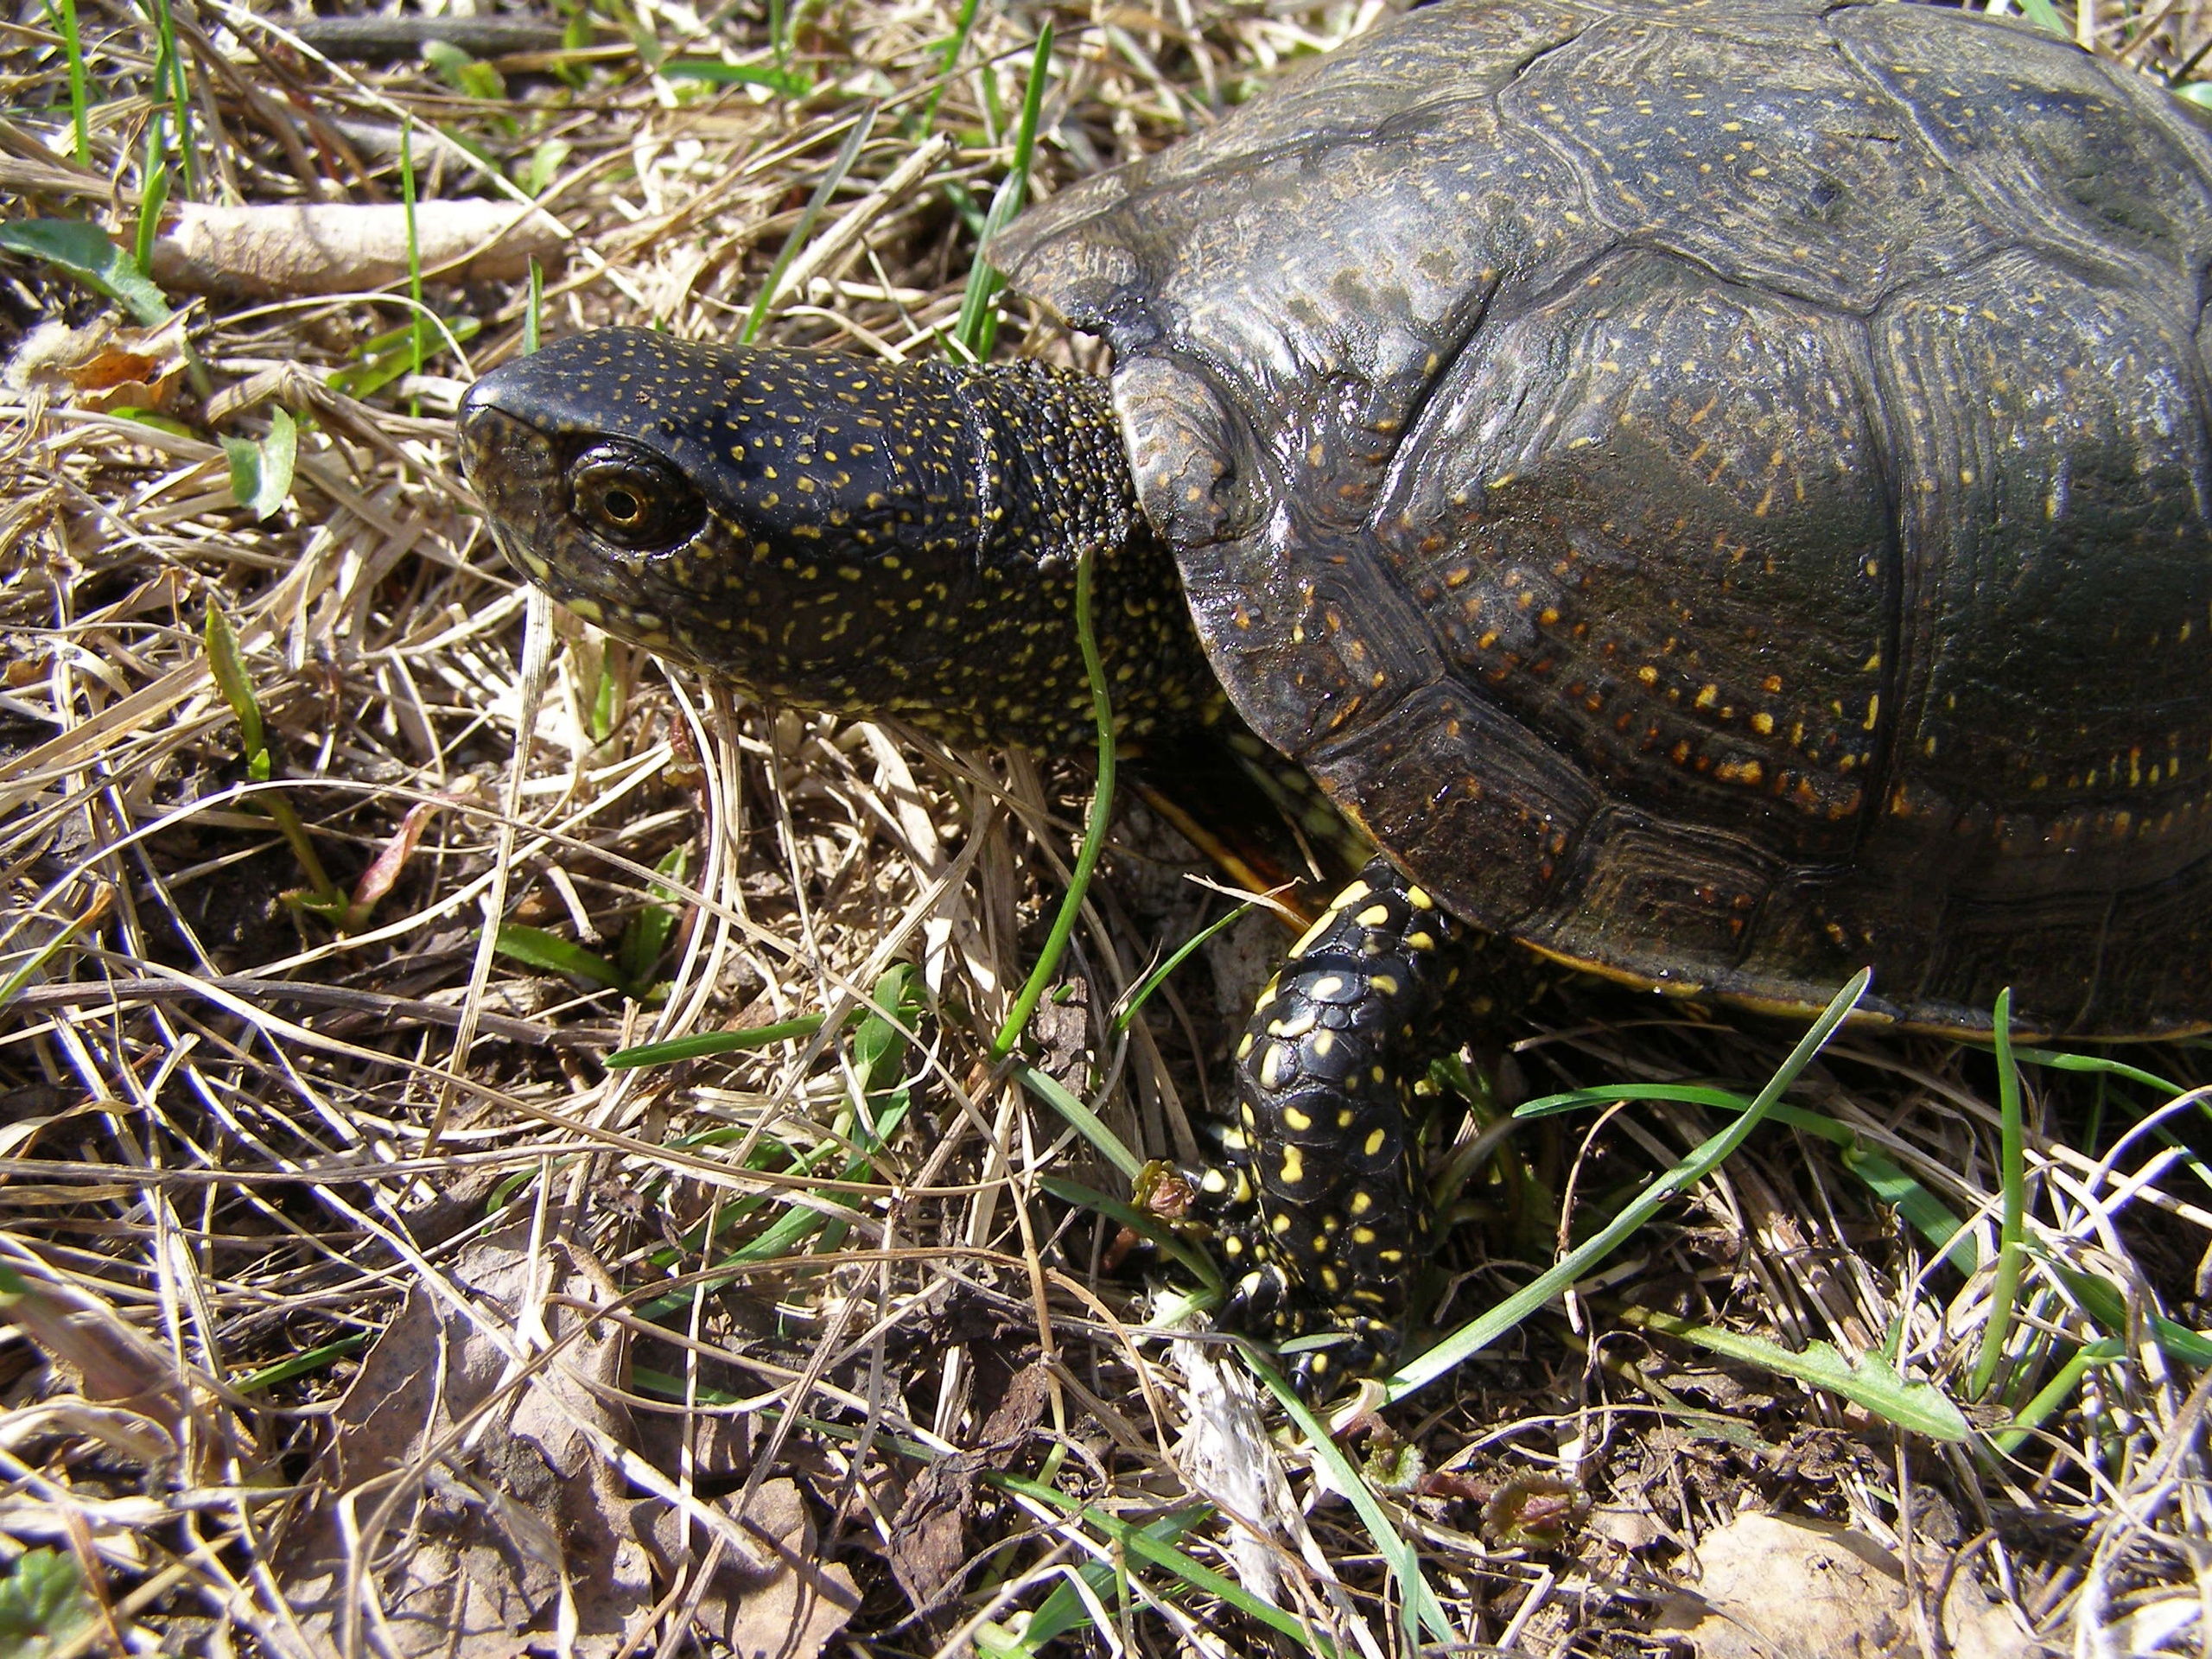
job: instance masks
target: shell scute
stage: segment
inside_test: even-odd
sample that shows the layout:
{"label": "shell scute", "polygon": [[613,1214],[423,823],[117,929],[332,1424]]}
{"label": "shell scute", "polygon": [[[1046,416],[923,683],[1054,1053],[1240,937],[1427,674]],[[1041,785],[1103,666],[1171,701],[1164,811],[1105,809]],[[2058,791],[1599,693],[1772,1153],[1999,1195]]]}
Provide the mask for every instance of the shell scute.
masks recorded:
{"label": "shell scute", "polygon": [[1446,0],[1327,56],[1206,134],[1050,203],[1003,245],[1015,282],[1112,343],[1143,505],[1177,550],[1192,613],[1229,696],[1258,733],[1302,763],[1404,868],[1462,916],[1601,970],[1776,1005],[1815,1003],[1861,963],[1877,966],[1875,1012],[1948,1029],[1986,1027],[1995,987],[2011,975],[2018,1019],[2041,1030],[2154,1033],[2212,1020],[2212,448],[2202,283],[2212,265],[2212,137],[2154,86],[2025,29],[1938,8],[1766,0],[1484,4]]}

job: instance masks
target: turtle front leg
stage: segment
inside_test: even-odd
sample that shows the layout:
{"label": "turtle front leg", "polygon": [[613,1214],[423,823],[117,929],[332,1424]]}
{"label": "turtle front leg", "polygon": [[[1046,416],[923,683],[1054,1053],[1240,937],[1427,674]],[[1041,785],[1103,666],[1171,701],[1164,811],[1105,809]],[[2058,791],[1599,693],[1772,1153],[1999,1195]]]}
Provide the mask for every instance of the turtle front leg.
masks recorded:
{"label": "turtle front leg", "polygon": [[1258,1000],[1237,1049],[1237,1122],[1224,1132],[1225,1165],[1198,1175],[1198,1205],[1238,1275],[1224,1320],[1269,1325],[1280,1338],[1342,1331],[1349,1341],[1302,1352],[1293,1365],[1293,1382],[1309,1395],[1338,1375],[1357,1375],[1389,1361],[1402,1343],[1412,1268],[1425,1255],[1430,1223],[1420,1176],[1410,1094],[1439,1045],[1436,1015],[1444,989],[1458,976],[1450,918],[1385,860],[1373,860],[1296,944]]}

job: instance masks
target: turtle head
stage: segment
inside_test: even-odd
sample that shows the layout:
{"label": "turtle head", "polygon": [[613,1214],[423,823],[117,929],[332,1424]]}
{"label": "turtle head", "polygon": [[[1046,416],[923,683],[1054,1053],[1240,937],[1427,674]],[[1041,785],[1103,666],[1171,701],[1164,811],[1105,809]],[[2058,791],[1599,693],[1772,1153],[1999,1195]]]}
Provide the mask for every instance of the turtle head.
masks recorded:
{"label": "turtle head", "polygon": [[[500,547],[517,569],[590,621],[776,702],[906,721],[952,739],[1054,747],[1088,729],[1090,702],[1070,615],[1075,556],[1089,544],[1103,554],[1098,614],[1115,617],[1108,594],[1135,582],[1173,601],[1174,626],[1188,635],[1169,557],[1141,531],[1109,402],[1092,382],[1030,365],[982,371],[940,363],[887,364],[817,353],[705,345],[637,330],[606,329],[567,337],[480,380],[461,405],[460,452]],[[1188,675],[1194,645],[1163,660]],[[1130,660],[1150,642],[1133,639],[1111,652]]]}

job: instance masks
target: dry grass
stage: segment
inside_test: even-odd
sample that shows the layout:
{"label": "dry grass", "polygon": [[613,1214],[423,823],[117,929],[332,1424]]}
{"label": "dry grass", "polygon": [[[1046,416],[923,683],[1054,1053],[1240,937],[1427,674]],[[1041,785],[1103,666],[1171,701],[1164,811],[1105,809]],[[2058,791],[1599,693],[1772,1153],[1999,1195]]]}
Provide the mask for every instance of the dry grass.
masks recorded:
{"label": "dry grass", "polygon": [[[1108,1524],[1154,1524],[1168,1551],[1253,1584],[1232,1523],[1194,1503],[1187,1401],[1134,1272],[1103,1268],[1114,1226],[1045,1191],[1048,1177],[1121,1193],[1118,1176],[988,1053],[1066,879],[1088,784],[1077,767],[948,753],[879,728],[747,707],[533,604],[487,544],[455,477],[447,416],[461,384],[519,348],[526,299],[513,281],[430,282],[428,308],[481,331],[359,402],[322,382],[409,314],[405,289],[200,306],[189,370],[169,338],[85,337],[0,388],[5,986],[0,1083],[0,1653],[422,1651],[407,1609],[470,1582],[468,1652],[512,1651],[506,1622],[594,1654],[741,1646],[893,1654],[1020,1645],[1024,1616],[1070,1604],[1069,1649],[1255,1652],[1262,1627]],[[2000,1196],[1996,1073],[1986,1052],[1859,1036],[1838,1042],[1790,1098],[1815,1121],[1770,1127],[1580,1290],[1387,1415],[1427,1468],[1384,1500],[1459,1643],[1543,1654],[1664,1652],[1652,1618],[1712,1533],[1746,1506],[1841,1522],[1899,1554],[1911,1592],[1897,1650],[1941,1650],[1931,1611],[1952,1581],[1976,1586],[2053,1651],[2196,1650],[2206,1345],[2191,1336],[2209,1229],[2195,1100],[2103,1075],[2027,1071],[2029,1261],[2011,1359],[1976,1399]],[[782,67],[816,81],[806,98],[652,77],[640,49],[776,67],[765,17],[662,8],[596,17],[582,53],[500,57],[507,99],[475,97],[422,65],[331,64],[220,1],[176,11],[203,199],[396,201],[401,115],[425,196],[499,197],[464,142],[542,193],[562,245],[544,286],[547,329],[649,321],[690,337],[733,334],[867,99],[875,124],[775,305],[767,339],[846,350],[926,355],[958,308],[979,210],[998,181],[1039,10],[982,9],[953,73],[938,73],[955,9],[932,1],[799,7]],[[1202,867],[1140,810],[1125,815],[1032,1054],[1147,1154],[1188,1154],[1230,1031],[1204,968],[1190,967],[1121,1040],[1104,1017],[1153,959],[1224,907],[1182,876]],[[1373,8],[1166,3],[1057,14],[1046,184],[1159,147],[1288,57],[1337,42]],[[156,29],[120,8],[79,17],[93,89],[85,167],[73,163],[60,16],[30,9],[0,33],[5,218],[92,216],[130,241],[146,173]],[[1683,1102],[1528,1124],[1452,1249],[1448,1327],[1498,1300],[1556,1248],[1727,1120]],[[1796,1033],[1571,988],[1532,1010],[1503,1070],[1508,1098],[1648,1080],[1766,1078]],[[1405,1643],[1377,1541],[1287,1436],[1278,1601],[1351,1650]],[[1975,1437],[1945,1446],[1771,1370],[1650,1332],[1653,1313],[1896,1362],[1968,1408]],[[545,928],[611,959],[656,914],[675,924],[646,1003],[493,953],[486,918]],[[261,439],[280,406],[303,423],[289,499],[260,522],[236,504],[219,437]],[[106,304],[43,264],[0,262],[0,356],[48,320],[91,325]],[[820,1032],[666,1069],[606,1070],[621,1045],[817,1014]],[[343,933],[285,899],[308,880],[270,813],[283,801],[346,892],[374,868],[383,889]],[[275,758],[256,782],[205,642],[210,608],[228,617]],[[1972,1228],[1980,1267],[1962,1275],[1883,1204],[1873,1159]],[[2159,6],[2140,39],[2114,16],[2100,44],[2172,68],[2210,37],[2196,6]],[[999,348],[1095,354],[1015,315]],[[2184,1084],[2205,1072],[2198,1050],[2126,1057]],[[2004,1445],[1990,1438],[2055,1376],[2047,1417]],[[908,1027],[845,1027],[873,995]],[[48,1580],[61,1586],[28,1629],[16,1611]],[[156,384],[106,397],[93,371]],[[169,427],[116,412],[162,398]]]}

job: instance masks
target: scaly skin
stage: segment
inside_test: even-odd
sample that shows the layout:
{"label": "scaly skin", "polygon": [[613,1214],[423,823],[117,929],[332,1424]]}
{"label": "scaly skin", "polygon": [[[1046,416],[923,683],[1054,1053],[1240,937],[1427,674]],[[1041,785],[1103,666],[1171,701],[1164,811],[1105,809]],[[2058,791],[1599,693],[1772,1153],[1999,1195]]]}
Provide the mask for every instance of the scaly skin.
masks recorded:
{"label": "scaly skin", "polygon": [[[1141,517],[1109,400],[1097,382],[1034,366],[890,365],[804,353],[687,344],[640,331],[604,330],[562,340],[480,381],[463,405],[461,451],[500,546],[518,569],[592,621],[772,702],[858,716],[895,716],[952,741],[1084,753],[1093,741],[1091,698],[1072,628],[1073,570],[1082,551],[1096,554],[1095,621],[1119,728],[1128,735],[1216,718],[1223,701],[1191,626],[1173,557]],[[1226,1129],[1226,1165],[1197,1175],[1194,1213],[1243,1272],[1230,1313],[1290,1336],[1341,1330],[1345,1344],[1303,1353],[1294,1372],[1305,1388],[1370,1367],[1399,1345],[1411,1264],[1428,1224],[1409,1160],[1413,1140],[1402,1095],[1428,1052],[1451,925],[1428,897],[1379,860],[1299,944],[1261,1001],[1239,1052],[1239,1122]]]}

